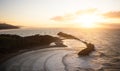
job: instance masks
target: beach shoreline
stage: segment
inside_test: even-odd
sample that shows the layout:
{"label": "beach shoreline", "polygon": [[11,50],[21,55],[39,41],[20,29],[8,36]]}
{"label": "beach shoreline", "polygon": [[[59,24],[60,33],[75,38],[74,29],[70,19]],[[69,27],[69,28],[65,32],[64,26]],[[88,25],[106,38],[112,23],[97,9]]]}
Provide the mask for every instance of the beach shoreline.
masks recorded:
{"label": "beach shoreline", "polygon": [[1,64],[10,59],[11,58],[26,52],[37,50],[49,48],[53,48],[57,47],[61,48],[65,48],[65,46],[61,47],[62,46],[51,46],[43,45],[45,46],[41,46],[33,47],[28,49],[24,49],[20,50],[17,52],[16,52],[5,54],[1,56],[0,57],[0,64]]}

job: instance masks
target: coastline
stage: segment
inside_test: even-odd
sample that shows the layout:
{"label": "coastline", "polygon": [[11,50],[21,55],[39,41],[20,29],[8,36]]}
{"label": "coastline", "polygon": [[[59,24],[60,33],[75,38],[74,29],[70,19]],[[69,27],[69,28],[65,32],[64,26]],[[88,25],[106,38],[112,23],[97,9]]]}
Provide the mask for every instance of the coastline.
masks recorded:
{"label": "coastline", "polygon": [[[20,54],[26,52],[34,50],[49,48],[58,47],[66,47],[66,45],[64,45],[62,41],[59,37],[55,37],[50,35],[40,35],[38,34],[24,37],[17,35],[3,34],[1,34],[0,37],[0,63],[2,63],[9,59],[10,58]],[[52,45],[50,44],[55,43]]]}

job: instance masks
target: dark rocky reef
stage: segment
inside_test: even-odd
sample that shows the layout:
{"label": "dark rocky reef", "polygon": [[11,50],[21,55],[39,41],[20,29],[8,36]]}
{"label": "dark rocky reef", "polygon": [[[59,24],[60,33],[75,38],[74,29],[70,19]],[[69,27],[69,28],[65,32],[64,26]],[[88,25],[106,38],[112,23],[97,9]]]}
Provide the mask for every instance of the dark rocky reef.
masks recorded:
{"label": "dark rocky reef", "polygon": [[[1,53],[5,54],[4,53],[16,52],[20,50],[27,49],[39,46],[45,46],[43,45],[48,46],[50,46],[51,43],[55,43],[57,47],[58,46],[63,46],[61,47],[65,46],[60,38],[51,36],[49,35],[40,35],[38,34],[30,36],[23,37],[16,35],[5,34],[1,34],[0,37],[0,53]],[[40,47],[43,48],[45,47]]]}
{"label": "dark rocky reef", "polygon": [[61,32],[60,31],[57,35],[66,39],[74,39],[78,40],[79,39],[74,36],[66,33]]}
{"label": "dark rocky reef", "polygon": [[60,31],[57,35],[66,39],[74,39],[81,42],[85,44],[87,48],[84,49],[78,53],[78,56],[87,56],[94,51],[95,51],[95,47],[94,44],[90,43],[89,43],[78,38],[72,35],[65,33],[61,32]]}
{"label": "dark rocky reef", "polygon": [[4,23],[0,23],[0,30],[5,29],[17,29],[21,27],[11,25],[9,24]]}
{"label": "dark rocky reef", "polygon": [[78,56],[87,56],[94,51],[95,51],[95,46],[94,45],[90,43],[86,43],[87,48],[86,48],[82,50],[78,53]]}

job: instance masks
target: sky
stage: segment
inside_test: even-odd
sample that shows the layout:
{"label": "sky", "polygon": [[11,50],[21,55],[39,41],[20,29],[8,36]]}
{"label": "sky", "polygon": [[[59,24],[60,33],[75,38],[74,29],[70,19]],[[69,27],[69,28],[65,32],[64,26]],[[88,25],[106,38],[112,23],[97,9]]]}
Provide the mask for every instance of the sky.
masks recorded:
{"label": "sky", "polygon": [[[99,23],[114,24],[119,24],[120,22],[120,0],[0,0],[0,22],[3,22],[15,25],[21,26],[38,27],[77,27],[82,25],[84,26],[88,25],[86,26],[94,25],[90,23],[95,23],[95,22]],[[86,22],[87,21],[89,22]],[[84,24],[86,25],[83,25]]]}

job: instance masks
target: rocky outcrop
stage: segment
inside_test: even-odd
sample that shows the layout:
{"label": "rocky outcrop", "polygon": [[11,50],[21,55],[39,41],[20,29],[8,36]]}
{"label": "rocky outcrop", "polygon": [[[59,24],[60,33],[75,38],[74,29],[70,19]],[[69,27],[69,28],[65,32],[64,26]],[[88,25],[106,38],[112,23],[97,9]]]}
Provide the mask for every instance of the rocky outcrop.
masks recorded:
{"label": "rocky outcrop", "polygon": [[95,51],[95,46],[94,45],[90,43],[86,43],[87,48],[86,48],[82,50],[77,54],[80,56],[87,56],[94,51]]}
{"label": "rocky outcrop", "polygon": [[48,46],[50,46],[51,43],[55,43],[57,47],[58,46],[61,46],[59,47],[64,46],[65,46],[60,38],[51,36],[49,35],[40,35],[38,34],[30,36],[23,37],[16,35],[5,34],[1,34],[0,37],[0,53],[4,53],[15,52],[22,49],[27,49],[38,46],[45,46],[43,45]]}
{"label": "rocky outcrop", "polygon": [[80,39],[72,35],[61,32],[60,31],[57,35],[66,39],[74,39],[79,41],[85,44],[87,48],[86,48],[82,50],[77,54],[80,56],[88,56],[91,52],[95,51],[95,47],[94,44],[90,43],[87,43],[87,42]]}
{"label": "rocky outcrop", "polygon": [[69,34],[68,34],[61,32],[60,31],[57,35],[66,39],[74,39],[78,40],[79,39],[74,36]]}

